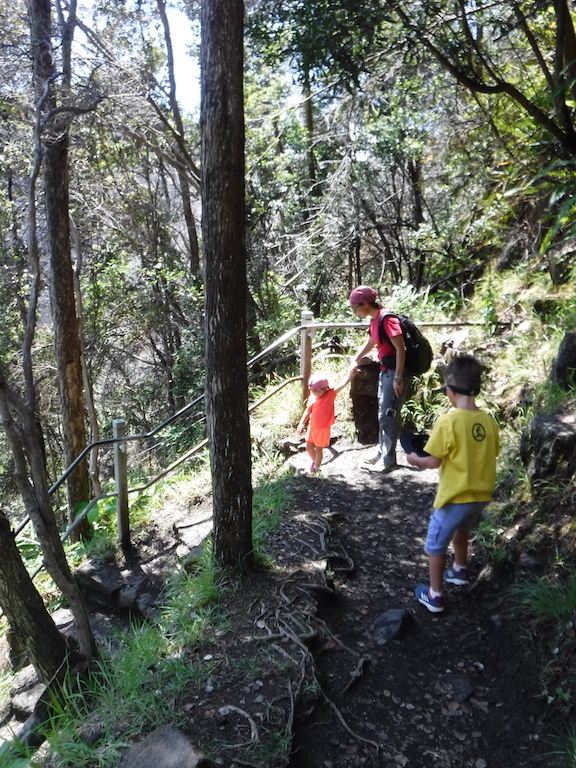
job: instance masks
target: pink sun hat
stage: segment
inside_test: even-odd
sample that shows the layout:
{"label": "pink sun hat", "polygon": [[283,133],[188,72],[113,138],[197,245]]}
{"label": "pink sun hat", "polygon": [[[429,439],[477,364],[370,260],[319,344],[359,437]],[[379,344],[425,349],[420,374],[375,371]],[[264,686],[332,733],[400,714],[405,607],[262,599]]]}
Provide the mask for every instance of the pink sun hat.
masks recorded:
{"label": "pink sun hat", "polygon": [[362,285],[357,287],[350,293],[349,300],[350,305],[354,307],[366,302],[366,303],[371,304],[375,302],[377,297],[377,291],[370,286]]}
{"label": "pink sun hat", "polygon": [[329,382],[325,375],[320,373],[312,375],[309,380],[308,385],[309,388],[313,393],[322,389],[329,388]]}

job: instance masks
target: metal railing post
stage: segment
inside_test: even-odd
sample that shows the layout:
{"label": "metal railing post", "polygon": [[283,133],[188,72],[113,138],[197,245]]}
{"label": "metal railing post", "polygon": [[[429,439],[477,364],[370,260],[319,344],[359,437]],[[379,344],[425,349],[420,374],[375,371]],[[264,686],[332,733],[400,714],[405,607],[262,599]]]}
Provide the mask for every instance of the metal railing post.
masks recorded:
{"label": "metal railing post", "polygon": [[[117,498],[116,510],[117,514],[118,542],[122,550],[126,551],[131,548],[128,497],[127,452],[127,444],[124,440],[114,443],[114,459],[115,479]],[[122,419],[117,419],[113,421],[113,434],[114,438],[121,438],[126,436],[126,422]]]}
{"label": "metal railing post", "polygon": [[311,330],[306,326],[313,326],[314,316],[311,311],[303,310],[301,316],[301,324],[302,328],[301,333],[300,373],[302,377],[303,397],[303,402],[306,403],[309,394],[308,383],[311,371],[312,345],[312,341],[315,331]]}

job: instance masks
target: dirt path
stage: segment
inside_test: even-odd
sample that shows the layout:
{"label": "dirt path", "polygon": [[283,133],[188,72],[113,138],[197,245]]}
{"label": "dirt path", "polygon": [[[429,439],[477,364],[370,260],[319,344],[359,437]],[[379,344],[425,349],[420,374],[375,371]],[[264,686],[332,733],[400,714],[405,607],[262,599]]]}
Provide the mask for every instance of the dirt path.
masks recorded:
{"label": "dirt path", "polygon": [[[356,566],[353,572],[334,576],[335,599],[319,602],[319,614],[342,645],[317,650],[315,658],[324,697],[296,722],[292,768],[340,768],[364,765],[436,766],[513,767],[550,764],[548,759],[538,760],[538,756],[551,748],[543,745],[543,706],[537,679],[514,622],[504,615],[498,585],[472,544],[470,566],[472,581],[469,587],[446,586],[444,614],[433,615],[415,601],[414,587],[427,579],[427,559],[423,549],[428,516],[436,486],[437,473],[408,467],[400,450],[401,469],[384,477],[359,468],[367,449],[340,439],[329,453],[321,476],[301,475],[294,480],[295,499],[284,526],[293,526],[310,515],[319,515],[331,522],[330,547],[345,550]],[[404,609],[408,615],[408,626],[399,639],[378,646],[370,627],[375,619],[389,609]],[[292,528],[286,537],[281,530],[275,538],[278,558],[314,557]],[[363,659],[360,677],[353,679],[354,658]],[[306,467],[304,454],[292,460],[297,466]]]}
{"label": "dirt path", "polygon": [[[436,487],[437,473],[410,468],[399,450],[400,470],[384,476],[361,469],[361,460],[373,450],[339,437],[327,453],[321,476],[301,473],[309,463],[303,451],[293,457],[292,501],[278,529],[266,540],[274,567],[253,574],[224,592],[218,622],[202,642],[181,651],[201,672],[195,685],[174,695],[175,720],[220,768],[284,768],[286,751],[291,751],[290,768],[354,768],[358,766],[408,766],[415,768],[509,768],[550,765],[544,740],[545,706],[526,641],[501,604],[501,588],[478,547],[471,546],[470,568],[473,581],[469,587],[446,586],[445,612],[434,616],[414,600],[414,587],[427,579],[427,559],[423,549],[428,517]],[[134,565],[151,579],[164,579],[211,528],[208,501],[190,510],[176,503],[139,537]],[[372,629],[375,619],[393,608],[404,615],[403,631],[394,639],[382,645]],[[133,744],[150,735],[145,731],[129,738]],[[109,619],[96,612],[93,620],[107,626]]]}

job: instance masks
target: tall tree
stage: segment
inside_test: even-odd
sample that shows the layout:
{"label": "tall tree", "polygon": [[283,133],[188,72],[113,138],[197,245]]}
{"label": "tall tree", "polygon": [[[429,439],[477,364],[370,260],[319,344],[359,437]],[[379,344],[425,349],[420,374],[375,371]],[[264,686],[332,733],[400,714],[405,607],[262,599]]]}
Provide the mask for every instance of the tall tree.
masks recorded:
{"label": "tall tree", "polygon": [[[61,404],[65,460],[67,467],[86,448],[86,437],[80,340],[74,288],[74,279],[70,239],[68,166],[69,126],[71,116],[77,109],[71,104],[58,105],[54,83],[58,77],[52,52],[51,0],[26,0],[29,15],[31,47],[38,118],[42,126],[43,176],[51,274],[50,278],[52,310]],[[76,0],[71,1],[66,22],[60,13],[62,52],[62,87],[64,95],[69,94],[71,73],[70,54],[76,11]],[[67,480],[69,517],[74,519],[76,506],[90,499],[89,480],[87,462],[82,461]]]}
{"label": "tall tree", "polygon": [[[19,359],[22,365],[21,383],[14,383],[15,374],[9,378],[8,369],[14,368],[3,360],[0,366],[0,419],[13,460],[16,480],[26,511],[32,521],[42,548],[44,564],[48,572],[68,602],[74,615],[80,652],[89,661],[95,656],[96,648],[84,600],[67,562],[50,499],[43,435],[39,422],[33,361],[33,345],[36,328],[36,319],[41,287],[40,251],[37,234],[36,185],[42,163],[42,128],[40,120],[36,120],[34,134],[34,155],[27,186],[28,241],[27,248],[29,284],[28,301],[26,306],[22,285],[17,292],[13,286],[11,302],[6,302],[5,311],[13,312],[7,316],[13,321],[14,304],[19,309],[23,327]],[[48,635],[47,640],[54,648],[49,658],[45,657],[38,663],[44,674],[50,674],[50,666],[57,665],[61,649]],[[24,593],[15,592],[11,599],[30,601],[29,589],[23,581],[18,581]],[[29,625],[23,616],[14,616],[14,630],[25,632]],[[16,342],[4,329],[1,342],[2,350],[10,349]],[[21,642],[34,654],[36,640],[20,637]]]}
{"label": "tall tree", "polygon": [[212,475],[214,531],[213,546],[216,563],[228,569],[239,569],[250,564],[252,549],[252,503],[250,438],[248,410],[246,331],[247,289],[245,243],[243,68],[243,26],[244,8],[242,0],[206,0],[202,7],[201,80],[202,181],[202,225],[205,280],[206,376],[206,410]]}

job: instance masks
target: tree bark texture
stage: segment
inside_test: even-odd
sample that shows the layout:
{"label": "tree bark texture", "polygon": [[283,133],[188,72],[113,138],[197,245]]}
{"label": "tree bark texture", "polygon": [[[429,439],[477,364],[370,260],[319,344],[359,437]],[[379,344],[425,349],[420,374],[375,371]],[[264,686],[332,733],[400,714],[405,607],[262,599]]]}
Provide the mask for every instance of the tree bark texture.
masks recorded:
{"label": "tree bark texture", "polygon": [[[42,138],[43,152],[43,175],[51,273],[50,286],[61,406],[65,464],[69,465],[86,448],[86,436],[79,328],[75,302],[73,269],[71,253],[69,215],[68,152],[69,136],[68,117],[50,114],[57,107],[53,87],[56,73],[51,51],[51,29],[50,0],[27,0],[29,16],[35,92],[39,119],[46,121]],[[69,515],[70,523],[74,519],[76,504],[90,500],[90,490],[87,463],[82,461],[67,482]]]}
{"label": "tree bark texture", "polygon": [[16,637],[24,647],[42,682],[48,684],[66,658],[66,642],[56,627],[30,577],[21,559],[8,519],[0,512],[0,604]]}
{"label": "tree bark texture", "polygon": [[213,490],[213,549],[216,562],[226,569],[239,569],[250,564],[252,549],[252,500],[250,435],[248,411],[246,329],[247,291],[245,233],[243,74],[243,0],[206,0],[202,7],[201,92],[202,166],[202,224],[205,283],[206,373],[206,407]]}
{"label": "tree bark texture", "polygon": [[[26,404],[18,400],[0,376],[0,422],[6,435],[9,447],[14,460],[16,480],[27,512],[33,522],[36,534],[42,546],[44,566],[68,602],[73,613],[80,652],[88,662],[96,656],[96,647],[84,599],[68,565],[56,522],[51,506],[45,464],[42,433],[34,414]],[[12,414],[16,410],[21,418],[22,426],[18,426]]]}

